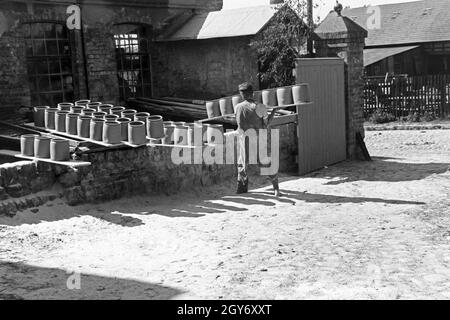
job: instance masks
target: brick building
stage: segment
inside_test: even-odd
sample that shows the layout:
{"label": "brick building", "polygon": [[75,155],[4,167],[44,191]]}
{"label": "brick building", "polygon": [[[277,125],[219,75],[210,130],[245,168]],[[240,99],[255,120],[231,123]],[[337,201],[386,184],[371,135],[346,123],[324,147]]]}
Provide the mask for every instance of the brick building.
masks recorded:
{"label": "brick building", "polygon": [[[33,1],[16,0],[1,0],[0,5],[0,119],[11,119],[19,106],[52,105],[62,101],[71,101],[86,97],[105,102],[121,103],[129,96],[149,96],[159,89],[158,74],[165,74],[167,66],[158,60],[162,55],[152,40],[158,36],[185,21],[194,14],[222,9],[222,1],[198,0],[40,0]],[[76,8],[68,8],[75,3],[81,10],[81,28],[72,30],[67,27],[77,25]]]}

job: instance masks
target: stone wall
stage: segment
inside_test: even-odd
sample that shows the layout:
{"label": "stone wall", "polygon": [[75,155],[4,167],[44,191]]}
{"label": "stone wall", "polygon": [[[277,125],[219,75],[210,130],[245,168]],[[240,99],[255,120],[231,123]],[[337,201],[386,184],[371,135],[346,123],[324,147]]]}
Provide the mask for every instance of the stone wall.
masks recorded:
{"label": "stone wall", "polygon": [[[173,147],[152,146],[148,147],[119,149],[97,152],[91,150],[81,155],[82,160],[91,162],[91,166],[75,168],[41,162],[22,161],[0,165],[0,214],[13,215],[18,211],[37,206],[57,197],[62,197],[68,204],[73,205],[89,202],[101,202],[138,194],[172,194],[182,191],[190,190],[195,187],[208,186],[236,176],[236,164],[174,164],[171,158]],[[296,159],[297,155],[296,124],[280,126],[280,172],[294,173],[297,168]],[[254,165],[249,169],[252,175],[259,173],[258,167]],[[224,154],[229,154],[231,149],[227,149],[226,144]],[[237,157],[236,145],[234,146],[235,160]],[[39,193],[44,191],[48,192],[43,197]],[[190,152],[196,152],[191,149],[184,149]]]}
{"label": "stone wall", "polygon": [[159,42],[160,52],[158,56],[159,62],[154,64],[156,69],[160,65],[163,69],[158,72],[159,77],[155,83],[155,91],[158,96],[176,96],[201,99],[213,99],[238,93],[237,88],[239,84],[245,81],[251,81],[257,89],[259,85],[257,76],[258,70],[257,59],[254,52],[249,47],[251,37],[236,37],[228,38],[189,41]]}

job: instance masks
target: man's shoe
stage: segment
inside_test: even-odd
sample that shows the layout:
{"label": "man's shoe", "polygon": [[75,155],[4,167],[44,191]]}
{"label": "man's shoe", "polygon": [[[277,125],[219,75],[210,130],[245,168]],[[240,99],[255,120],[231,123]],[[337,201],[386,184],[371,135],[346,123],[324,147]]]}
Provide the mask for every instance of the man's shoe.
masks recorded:
{"label": "man's shoe", "polygon": [[274,192],[274,196],[277,197],[281,197],[282,195],[279,189],[275,189]]}
{"label": "man's shoe", "polygon": [[243,194],[248,192],[248,186],[247,184],[243,184],[238,182],[238,185],[236,194]]}

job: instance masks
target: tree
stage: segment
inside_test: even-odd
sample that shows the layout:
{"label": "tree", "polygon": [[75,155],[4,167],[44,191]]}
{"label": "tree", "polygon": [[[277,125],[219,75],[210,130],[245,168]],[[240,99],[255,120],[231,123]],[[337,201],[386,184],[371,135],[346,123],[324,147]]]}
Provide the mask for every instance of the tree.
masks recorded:
{"label": "tree", "polygon": [[250,45],[256,53],[258,58],[259,70],[258,76],[260,80],[261,89],[291,85],[295,83],[295,79],[292,73],[295,59],[302,56],[302,48],[306,43],[309,32],[306,24],[303,19],[306,17],[306,0],[285,0],[283,4],[278,5],[277,12],[271,21]]}

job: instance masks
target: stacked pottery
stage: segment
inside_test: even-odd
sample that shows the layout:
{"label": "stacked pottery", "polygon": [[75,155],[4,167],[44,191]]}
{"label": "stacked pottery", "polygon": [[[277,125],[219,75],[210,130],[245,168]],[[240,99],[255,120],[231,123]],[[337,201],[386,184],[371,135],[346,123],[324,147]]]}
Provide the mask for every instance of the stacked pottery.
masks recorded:
{"label": "stacked pottery", "polygon": [[98,110],[106,113],[109,114],[111,113],[111,109],[113,108],[113,105],[109,104],[102,104],[98,106]]}
{"label": "stacked pottery", "polygon": [[35,135],[31,134],[25,134],[27,135],[22,135],[20,139],[21,150],[21,154],[25,156],[33,157],[35,153],[34,151],[34,147]]}
{"label": "stacked pottery", "polygon": [[188,145],[193,146],[202,146],[203,144],[203,127],[201,123],[197,122],[188,125]]}
{"label": "stacked pottery", "polygon": [[277,98],[276,91],[274,90],[263,90],[262,93],[262,100],[264,105],[269,106],[277,106]]}
{"label": "stacked pottery", "polygon": [[174,144],[174,131],[175,127],[174,122],[170,121],[166,121],[163,123],[164,127],[164,136],[162,140],[162,144],[167,144],[169,145]]}
{"label": "stacked pottery", "polygon": [[292,87],[292,92],[293,100],[295,104],[307,103],[311,102],[309,89],[309,85],[307,84],[300,84]]}
{"label": "stacked pottery", "polygon": [[212,118],[217,117],[221,115],[219,103],[218,101],[209,101],[207,102],[206,103],[206,109],[208,118]]}
{"label": "stacked pottery", "polygon": [[224,130],[223,125],[219,124],[209,124],[207,130],[207,142],[210,144],[222,144],[223,142],[223,138]]}
{"label": "stacked pottery", "polygon": [[122,111],[122,116],[123,118],[127,118],[131,121],[134,121],[135,117],[135,115],[137,112],[136,110],[132,109],[124,109],[126,110]]}
{"label": "stacked pottery", "polygon": [[80,115],[77,113],[68,113],[66,117],[66,133],[72,135],[77,135],[77,133],[78,119]]}
{"label": "stacked pottery", "polygon": [[82,115],[78,117],[77,127],[78,135],[83,138],[90,138],[90,125],[92,117],[90,116]]}
{"label": "stacked pottery", "polygon": [[72,106],[71,109],[71,113],[75,113],[80,114],[82,113],[83,109],[85,109],[85,107],[81,105],[74,105],[76,106]]}
{"label": "stacked pottery", "polygon": [[57,138],[58,139],[52,139],[50,143],[50,156],[51,160],[56,161],[68,161],[70,158],[70,148],[69,141],[65,139],[61,139]]}
{"label": "stacked pottery", "polygon": [[233,114],[234,112],[233,103],[232,105],[232,101],[229,97],[227,98],[223,98],[219,100],[219,104],[221,115],[226,115]]}
{"label": "stacked pottery", "polygon": [[149,116],[147,119],[147,131],[150,138],[155,139],[159,139],[163,138],[164,134],[164,129],[163,120],[162,116],[156,115],[152,115],[154,116]]}
{"label": "stacked pottery", "polygon": [[93,113],[96,112],[98,112],[94,109],[86,108],[82,110],[82,115],[87,116],[93,116]]}
{"label": "stacked pottery", "polygon": [[176,121],[178,122],[173,122],[173,125],[178,126],[182,126],[186,125],[186,122],[180,121]]}
{"label": "stacked pottery", "polygon": [[174,129],[174,144],[177,145],[187,145],[188,141],[188,131],[189,127],[186,125],[176,125]]}
{"label": "stacked pottery", "polygon": [[56,112],[60,111],[56,108],[49,108],[45,110],[45,128],[52,130],[55,130],[55,120]]}
{"label": "stacked pottery", "polygon": [[94,109],[95,111],[99,111],[98,107],[103,104],[100,102],[91,102],[87,104],[86,107],[90,109]]}
{"label": "stacked pottery", "polygon": [[34,147],[35,157],[38,158],[46,159],[50,158],[50,146],[51,138],[47,136],[35,136],[34,143]]}
{"label": "stacked pottery", "polygon": [[150,113],[146,112],[138,112],[135,114],[135,118],[134,121],[143,122],[146,124],[146,135],[148,135],[147,126],[147,120],[150,115]]}
{"label": "stacked pottery", "polygon": [[55,123],[55,127],[56,131],[64,133],[66,132],[66,120],[67,116],[69,113],[69,111],[58,111],[57,113],[56,111]]}
{"label": "stacked pottery", "polygon": [[293,104],[293,100],[291,87],[281,87],[276,90],[277,98],[278,105],[281,106],[289,105]]}
{"label": "stacked pottery", "polygon": [[97,118],[93,118],[90,123],[90,139],[97,141],[102,141],[103,139],[103,128],[105,121],[104,119]]}
{"label": "stacked pottery", "polygon": [[90,100],[79,100],[75,102],[76,107],[77,106],[81,106],[85,107],[92,101]]}
{"label": "stacked pottery", "polygon": [[65,102],[61,102],[63,103],[58,103],[57,108],[62,111],[70,111],[72,106],[73,106],[73,103]]}
{"label": "stacked pottery", "polygon": [[263,103],[262,96],[262,92],[260,91],[255,91],[253,95],[254,101],[259,104]]}
{"label": "stacked pottery", "polygon": [[107,114],[108,113],[106,113],[102,111],[99,111],[95,112],[92,114],[94,118],[100,119],[104,119]]}
{"label": "stacked pottery", "polygon": [[241,96],[242,95],[236,95],[232,97],[232,103],[234,111],[236,107],[239,103],[243,102],[243,100]]}
{"label": "stacked pottery", "polygon": [[34,119],[34,125],[38,127],[45,127],[45,111],[51,107],[45,106],[36,106],[38,107],[34,107],[33,117]]}
{"label": "stacked pottery", "polygon": [[116,121],[119,117],[118,115],[112,114],[108,114],[104,116],[104,119],[107,121]]}
{"label": "stacked pottery", "polygon": [[105,143],[112,144],[118,144],[122,141],[121,126],[119,122],[115,121],[105,121],[103,129],[103,140]]}
{"label": "stacked pottery", "polygon": [[128,129],[129,123],[132,121],[128,118],[118,118],[117,121],[121,126],[121,141],[128,141]]}
{"label": "stacked pottery", "polygon": [[111,109],[111,113],[114,115],[117,115],[119,118],[122,117],[122,113],[125,109],[124,107],[120,106],[116,106]]}
{"label": "stacked pottery", "polygon": [[144,122],[140,121],[133,121],[129,123],[128,128],[128,142],[134,145],[142,145],[147,143],[146,130],[146,125]]}

